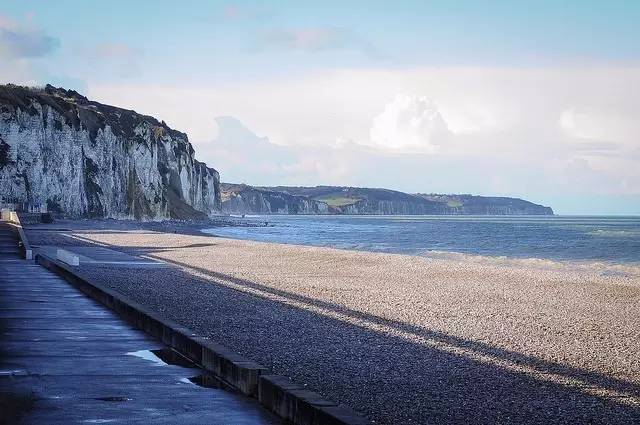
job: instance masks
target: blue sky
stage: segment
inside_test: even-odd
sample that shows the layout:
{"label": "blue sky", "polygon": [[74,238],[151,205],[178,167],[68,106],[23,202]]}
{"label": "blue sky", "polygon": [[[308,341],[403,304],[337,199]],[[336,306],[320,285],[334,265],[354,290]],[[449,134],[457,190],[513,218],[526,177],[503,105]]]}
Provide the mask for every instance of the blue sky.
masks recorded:
{"label": "blue sky", "polygon": [[[478,1],[224,2],[114,1],[106,2],[5,0],[0,6],[0,80],[25,84],[53,84],[74,88],[98,100],[150,114],[189,134],[199,156],[221,172],[223,180],[262,184],[354,184],[426,192],[466,192],[524,197],[553,207],[560,213],[597,213],[640,214],[640,139],[636,116],[640,106],[640,1]],[[238,143],[228,121],[215,118],[230,115],[243,126],[246,143]]]}
{"label": "blue sky", "polygon": [[[61,42],[56,54],[48,56],[44,68],[53,74],[59,68],[83,81],[86,70],[75,70],[77,50],[88,49],[104,43],[125,45],[143,54],[146,67],[138,78],[150,77],[175,81],[184,63],[167,59],[167,55],[180,55],[190,67],[189,76],[208,81],[211,77],[230,78],[268,74],[282,75],[322,67],[386,66],[393,67],[416,65],[497,65],[533,66],[555,63],[605,63],[612,61],[636,63],[640,55],[637,23],[640,18],[640,3],[627,1],[522,1],[441,1],[263,2],[234,2],[186,1],[177,6],[175,1],[115,1],[88,5],[80,1],[5,1],[1,7],[2,14],[19,23],[32,19],[38,27]],[[268,41],[270,32],[315,29],[334,31],[335,40],[318,40],[317,45],[288,49],[274,40]],[[252,65],[263,67],[261,74],[247,68]]]}

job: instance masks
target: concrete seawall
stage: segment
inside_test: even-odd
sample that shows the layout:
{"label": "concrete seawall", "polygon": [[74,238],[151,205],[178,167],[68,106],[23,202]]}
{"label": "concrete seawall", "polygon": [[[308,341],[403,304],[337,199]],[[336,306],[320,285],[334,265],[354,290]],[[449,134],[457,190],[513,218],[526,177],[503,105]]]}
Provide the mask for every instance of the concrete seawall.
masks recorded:
{"label": "concrete seawall", "polygon": [[265,407],[295,425],[359,425],[372,423],[358,415],[348,407],[329,401],[282,376],[269,374],[266,368],[208,339],[199,336],[189,329],[174,322],[158,316],[139,304],[112,290],[92,281],[71,267],[46,255],[38,253],[35,261],[61,276],[84,293],[113,310],[130,323],[166,344],[245,395],[255,398]]}
{"label": "concrete seawall", "polygon": [[61,277],[33,262],[21,259],[14,230],[0,222],[0,424],[17,424],[42,425],[94,423],[158,424],[211,424],[278,425],[284,422],[262,407],[257,401],[227,389],[220,381],[150,336],[131,326],[114,312],[79,291]]}

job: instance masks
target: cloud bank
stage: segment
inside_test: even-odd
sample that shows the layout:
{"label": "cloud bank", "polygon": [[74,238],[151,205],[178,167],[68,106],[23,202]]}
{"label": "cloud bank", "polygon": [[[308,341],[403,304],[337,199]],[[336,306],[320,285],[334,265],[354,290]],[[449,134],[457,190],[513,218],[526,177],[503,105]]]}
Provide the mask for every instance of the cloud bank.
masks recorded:
{"label": "cloud bank", "polygon": [[422,96],[397,95],[394,100],[386,105],[383,112],[374,118],[370,132],[370,140],[373,145],[385,149],[411,151],[420,151],[430,153],[435,153],[441,144],[446,143],[451,134],[434,102]]}
{"label": "cloud bank", "polygon": [[[490,195],[521,196],[559,208],[559,212],[580,212],[574,209],[561,209],[565,199],[580,199],[584,206],[596,198],[640,196],[640,143],[638,126],[633,118],[640,106],[640,70],[633,67],[603,68],[508,69],[502,68],[424,68],[407,69],[353,69],[326,71],[285,80],[185,86],[91,85],[91,97],[151,114],[188,133],[199,156],[221,170],[223,180],[229,178],[255,184],[337,184],[387,187],[407,191],[466,192]],[[216,128],[215,115],[237,116],[251,132],[268,136],[269,149],[244,148],[241,152],[220,142],[221,152],[211,148]],[[184,108],[184,99],[189,99],[189,108]]]}

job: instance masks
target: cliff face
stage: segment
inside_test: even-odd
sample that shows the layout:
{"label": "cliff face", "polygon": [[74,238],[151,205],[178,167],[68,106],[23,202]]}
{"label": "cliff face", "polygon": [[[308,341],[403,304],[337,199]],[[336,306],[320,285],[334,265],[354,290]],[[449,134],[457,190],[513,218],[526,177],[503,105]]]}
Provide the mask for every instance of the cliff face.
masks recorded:
{"label": "cliff face", "polygon": [[482,215],[553,215],[553,210],[549,207],[539,205],[522,199],[505,197],[488,197],[468,195],[450,195],[428,194],[416,194],[418,196],[431,201],[437,202],[446,207],[449,214]]}
{"label": "cliff face", "polygon": [[196,160],[187,136],[148,116],[91,101],[75,92],[48,86],[44,89],[26,88],[9,85],[0,87],[0,192],[8,202],[48,205],[49,210],[74,216],[149,219],[180,218],[203,218],[220,212],[219,174],[215,170]]}
{"label": "cliff face", "polygon": [[326,214],[330,213],[330,207],[325,203],[316,201],[306,197],[296,196],[281,192],[258,189],[245,185],[228,184],[222,183],[222,210],[227,213],[232,214]]}
{"label": "cliff face", "polygon": [[[245,185],[237,185],[223,184],[225,188],[223,204],[223,210],[234,213],[261,214],[342,214],[365,215],[553,215],[553,209],[516,198],[498,197],[487,197],[466,195],[411,194],[384,189],[327,186],[305,187],[253,187]],[[264,206],[268,199],[279,199],[277,210]]]}
{"label": "cliff face", "polygon": [[361,215],[430,215],[447,214],[446,208],[434,203],[416,201],[396,200],[363,199],[353,204],[342,206],[338,208],[341,214]]}

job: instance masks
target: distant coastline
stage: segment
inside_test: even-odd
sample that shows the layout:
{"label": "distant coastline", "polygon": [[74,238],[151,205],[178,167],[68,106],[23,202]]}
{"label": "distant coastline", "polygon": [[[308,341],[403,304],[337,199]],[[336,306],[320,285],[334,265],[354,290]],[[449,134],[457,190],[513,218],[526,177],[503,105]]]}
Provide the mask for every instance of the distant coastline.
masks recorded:
{"label": "distant coastline", "polygon": [[233,214],[254,214],[325,215],[329,214],[342,215],[554,215],[552,208],[536,204],[519,198],[478,196],[467,194],[443,194],[421,193],[411,194],[388,189],[341,186],[321,186],[307,187],[285,186],[268,187],[252,186],[244,184],[221,183],[222,212]]}

